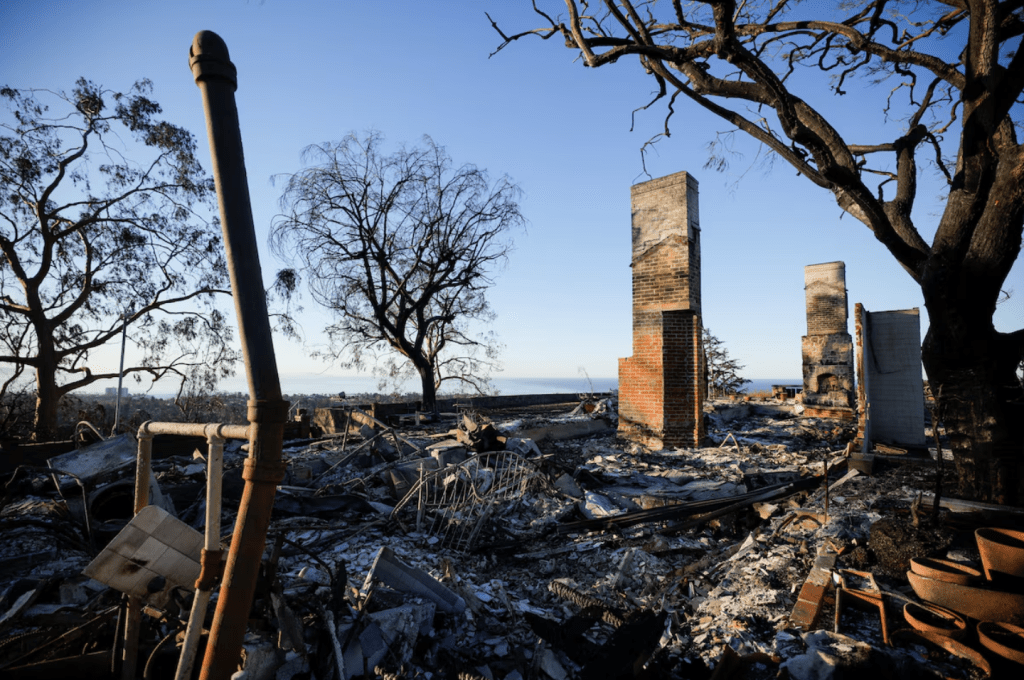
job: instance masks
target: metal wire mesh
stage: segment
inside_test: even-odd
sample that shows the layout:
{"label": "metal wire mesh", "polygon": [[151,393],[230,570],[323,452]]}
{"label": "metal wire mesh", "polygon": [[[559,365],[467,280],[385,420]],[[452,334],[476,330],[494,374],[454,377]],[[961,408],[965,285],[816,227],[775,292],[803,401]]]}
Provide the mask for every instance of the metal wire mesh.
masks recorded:
{"label": "metal wire mesh", "polygon": [[474,546],[488,522],[496,520],[513,509],[514,502],[525,495],[530,484],[539,474],[535,466],[518,454],[508,451],[478,453],[460,463],[432,471],[421,470],[421,477],[394,509],[392,516],[405,509],[415,509],[417,530],[440,539],[440,546],[467,552]]}

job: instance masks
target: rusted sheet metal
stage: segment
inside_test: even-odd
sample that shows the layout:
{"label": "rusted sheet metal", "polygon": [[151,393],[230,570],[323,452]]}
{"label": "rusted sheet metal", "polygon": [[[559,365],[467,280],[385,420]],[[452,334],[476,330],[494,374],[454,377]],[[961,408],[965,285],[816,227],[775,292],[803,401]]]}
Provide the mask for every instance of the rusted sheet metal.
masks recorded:
{"label": "rusted sheet metal", "polygon": [[991,622],[979,622],[977,629],[980,642],[988,649],[1008,660],[1024,666],[1024,628],[1005,623]]}
{"label": "rusted sheet metal", "polygon": [[[843,610],[847,605],[858,603],[879,611],[883,641],[890,645],[889,629],[883,594],[871,573],[862,571],[842,569],[838,571],[840,583],[836,591],[836,600],[834,620],[834,632],[839,633]],[[853,582],[857,582],[864,587],[854,587]]]}
{"label": "rusted sheet metal", "polygon": [[978,651],[951,638],[941,635],[914,630],[907,629],[895,632],[892,638],[896,641],[917,644],[924,642],[940,648],[951,654],[967,661],[974,665],[982,673],[985,678],[991,677],[992,672],[991,665]]}
{"label": "rusted sheet metal", "polygon": [[965,619],[953,611],[932,604],[912,602],[907,602],[904,607],[904,619],[917,630],[953,638],[959,640],[966,634],[967,626]]}
{"label": "rusted sheet metal", "polygon": [[930,602],[977,620],[987,620],[1014,623],[1024,623],[1024,594],[1000,591],[987,588],[962,585],[933,579],[908,571],[907,576],[916,595],[923,600]]}
{"label": "rusted sheet metal", "polygon": [[283,479],[282,438],[289,405],[282,398],[251,211],[238,116],[234,94],[237,87],[237,73],[223,40],[212,31],[200,31],[193,39],[188,62],[202,95],[227,259],[249,390],[250,452],[242,475],[246,481],[202,670],[201,680],[227,680],[237,667],[264,547],[277,484]]}
{"label": "rusted sheet metal", "polygon": [[989,527],[976,529],[975,534],[986,578],[992,580],[1000,574],[1004,574],[1017,577],[1024,577],[1024,531]]}
{"label": "rusted sheet metal", "polygon": [[979,585],[984,580],[980,571],[969,566],[950,560],[935,558],[912,558],[910,562],[911,570],[915,573],[933,579],[963,585]]}

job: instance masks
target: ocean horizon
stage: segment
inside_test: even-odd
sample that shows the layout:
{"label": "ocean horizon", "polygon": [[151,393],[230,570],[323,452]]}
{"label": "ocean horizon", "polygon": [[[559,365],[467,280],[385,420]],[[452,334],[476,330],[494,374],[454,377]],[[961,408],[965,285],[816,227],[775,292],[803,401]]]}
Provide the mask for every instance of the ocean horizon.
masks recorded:
{"label": "ocean horizon", "polygon": [[[587,377],[574,376],[570,377],[499,377],[491,380],[499,395],[607,393],[618,389],[618,377]],[[281,375],[282,392],[287,395],[328,395],[343,392],[350,395],[379,393],[377,379],[371,376],[358,376],[288,375]],[[802,379],[766,378],[751,379],[742,391],[749,393],[767,391],[775,384],[802,385]],[[217,393],[247,392],[246,379],[240,375],[221,381],[217,388]],[[175,397],[174,393],[137,391],[130,389],[135,385],[126,385],[132,393],[160,398]],[[401,387],[400,394],[414,394],[419,392],[419,384],[411,380]],[[450,391],[441,388],[441,396]]]}

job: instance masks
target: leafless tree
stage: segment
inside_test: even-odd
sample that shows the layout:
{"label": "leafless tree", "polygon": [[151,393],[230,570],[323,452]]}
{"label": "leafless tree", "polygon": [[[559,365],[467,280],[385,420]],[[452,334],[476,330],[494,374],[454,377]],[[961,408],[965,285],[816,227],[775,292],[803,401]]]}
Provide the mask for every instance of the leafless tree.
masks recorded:
{"label": "leafless tree", "polygon": [[118,377],[118,371],[92,371],[89,355],[105,344],[119,342],[123,328],[145,354],[139,364],[124,368],[128,376],[181,377],[213,355],[217,370],[229,372],[237,354],[230,349],[231,330],[213,302],[216,294],[230,292],[217,222],[203,217],[214,196],[213,183],[200,166],[192,133],[156,117],[162,110],[149,96],[151,83],[141,80],[127,93],[113,92],[81,78],[70,93],[0,87],[7,114],[0,119],[0,362],[18,372],[27,368],[36,373],[35,437],[42,439],[55,433],[60,397],[100,380]]}
{"label": "leafless tree", "polygon": [[[734,131],[745,132],[820,188],[832,193],[840,207],[865,225],[920,287],[930,319],[922,358],[932,387],[941,386],[944,419],[952,439],[961,493],[1002,503],[1024,501],[1024,411],[1024,394],[1013,373],[1024,355],[1024,328],[1006,334],[994,330],[993,315],[1001,287],[1019,253],[1024,222],[1024,152],[1017,138],[1024,114],[1021,97],[1024,86],[1024,3],[1018,0],[868,0],[810,4],[791,0],[603,1],[564,0],[565,16],[554,16],[553,1],[533,4],[542,26],[510,35],[491,19],[503,41],[497,50],[527,36],[558,37],[591,68],[627,63],[632,56],[658,89],[648,108],[660,99],[668,105],[663,137],[670,135],[670,119],[683,100],[719,116]],[[877,135],[887,132],[886,120],[903,121],[891,138],[846,140],[830,117],[828,92],[839,98],[858,85],[857,79],[892,86],[886,104],[877,111]],[[930,245],[922,237],[913,215],[920,176],[931,165],[946,182],[945,204]],[[712,166],[722,159],[713,151]]]}
{"label": "leafless tree", "polygon": [[473,389],[484,389],[489,371],[497,365],[496,344],[491,337],[472,334],[471,322],[490,322],[494,317],[484,294],[491,284],[490,273],[505,261],[511,248],[510,230],[523,224],[517,201],[521,190],[505,176],[490,184],[486,172],[468,164],[455,168],[444,149],[425,136],[422,146],[385,153],[380,133],[369,133],[363,139],[351,134],[339,143],[311,146],[303,154],[311,166],[287,178],[282,198],[283,213],[274,223],[270,240],[276,252],[297,260],[314,299],[333,312],[336,321],[325,328],[331,343],[326,357],[360,368],[382,358],[378,372],[395,378],[410,366],[420,378],[424,409],[434,409],[437,389],[444,381],[457,381]]}

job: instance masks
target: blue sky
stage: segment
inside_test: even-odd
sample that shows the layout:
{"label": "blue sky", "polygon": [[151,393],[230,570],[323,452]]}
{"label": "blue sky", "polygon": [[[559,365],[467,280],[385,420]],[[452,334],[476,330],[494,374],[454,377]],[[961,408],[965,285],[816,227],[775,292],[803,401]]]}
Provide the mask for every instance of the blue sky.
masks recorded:
{"label": "blue sky", "polygon": [[[151,2],[50,2],[7,0],[0,5],[0,84],[68,90],[80,75],[117,90],[149,77],[167,119],[193,130],[208,159],[201,101],[187,65],[188,48],[196,31],[210,29],[224,37],[239,73],[238,103],[254,214],[265,277],[283,265],[267,249],[267,229],[278,208],[279,187],[270,182],[273,175],[298,171],[303,146],[342,138],[348,131],[381,130],[391,143],[414,143],[425,133],[447,148],[456,163],[472,162],[495,175],[507,173],[524,188],[523,212],[529,221],[505,270],[499,273],[489,297],[498,316],[494,328],[506,345],[504,377],[574,377],[582,366],[592,377],[615,377],[618,357],[631,355],[629,186],[645,179],[638,149],[663,127],[664,106],[638,113],[631,133],[632,110],[648,102],[655,84],[633,62],[586,70],[558,40],[524,40],[488,59],[500,41],[483,12],[488,11],[510,33],[538,25],[528,2],[287,1]],[[704,322],[754,378],[791,378],[800,376],[800,338],[805,332],[803,266],[832,260],[845,260],[849,299],[875,311],[922,307],[922,334],[928,323],[918,288],[863,225],[840,212],[831,195],[802,179],[781,162],[768,172],[758,165],[756,146],[737,135],[730,167],[724,174],[704,169],[708,144],[725,123],[680,100],[669,139],[660,141],[646,163],[654,178],[686,169],[700,181]],[[837,125],[851,143],[878,143],[892,136],[879,108],[890,88],[860,89],[839,100],[819,89],[805,91],[807,100],[835,114]],[[325,384],[346,371],[309,362],[302,346],[279,338],[276,352],[287,392],[289,376],[323,372]],[[997,311],[996,328],[1010,330],[1024,318],[1024,270],[1018,261],[1006,285],[1016,295]],[[938,184],[925,182],[915,217],[923,236],[930,241],[941,207]],[[305,297],[307,342],[315,343],[328,316]],[[117,360],[113,349],[96,354],[96,364]],[[555,14],[565,8],[548,2]]]}

